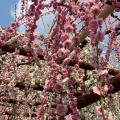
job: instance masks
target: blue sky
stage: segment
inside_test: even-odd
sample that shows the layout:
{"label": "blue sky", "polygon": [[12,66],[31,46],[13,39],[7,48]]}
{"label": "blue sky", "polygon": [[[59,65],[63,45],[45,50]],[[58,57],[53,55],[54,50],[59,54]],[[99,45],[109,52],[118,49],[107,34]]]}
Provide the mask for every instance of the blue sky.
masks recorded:
{"label": "blue sky", "polygon": [[14,21],[13,17],[11,15],[11,8],[15,6],[17,4],[18,0],[0,0],[0,26],[5,28],[9,26],[12,21]]}

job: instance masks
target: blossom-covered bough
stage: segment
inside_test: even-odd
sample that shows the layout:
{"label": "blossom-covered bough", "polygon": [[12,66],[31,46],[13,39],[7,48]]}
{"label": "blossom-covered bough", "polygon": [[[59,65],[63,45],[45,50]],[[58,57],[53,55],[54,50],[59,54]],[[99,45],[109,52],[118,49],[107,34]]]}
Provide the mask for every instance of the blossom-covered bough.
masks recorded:
{"label": "blossom-covered bough", "polygon": [[[120,10],[120,0],[87,0],[83,3],[82,0],[74,0],[70,1],[64,0],[52,0],[48,3],[44,0],[31,0],[32,4],[28,6],[29,0],[21,0],[22,4],[21,9],[21,14],[19,17],[15,12],[15,21],[11,23],[10,27],[0,29],[0,68],[0,111],[1,119],[10,120],[35,120],[33,119],[42,120],[79,120],[83,119],[88,120],[92,119],[115,120],[120,118],[119,110],[120,108],[119,104],[120,66],[119,62],[120,58],[120,39],[119,35],[120,25],[120,19],[118,15],[116,15]],[[54,14],[53,23],[48,25],[49,31],[47,35],[43,35],[35,30],[41,25],[37,23],[44,16],[50,14]],[[25,25],[25,30],[21,35],[17,30],[21,25]],[[43,13],[44,8],[48,10],[46,13]]]}

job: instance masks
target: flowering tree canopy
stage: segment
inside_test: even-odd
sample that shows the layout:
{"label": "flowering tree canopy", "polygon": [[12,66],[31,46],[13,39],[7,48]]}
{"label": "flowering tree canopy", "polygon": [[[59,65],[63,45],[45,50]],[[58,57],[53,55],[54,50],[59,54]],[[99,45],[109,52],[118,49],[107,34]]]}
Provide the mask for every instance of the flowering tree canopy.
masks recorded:
{"label": "flowering tree canopy", "polygon": [[[0,115],[2,120],[98,120],[96,119],[105,120],[116,120],[120,119],[120,106],[119,102],[120,78],[120,27],[120,20],[119,16],[120,8],[120,0],[50,0],[49,2],[45,0],[21,0],[21,11],[20,15],[17,15],[17,8],[15,8],[15,20],[6,28],[0,28],[0,79]],[[49,24],[45,23],[43,17],[53,14],[52,22]],[[20,33],[19,29],[22,25],[25,30]],[[43,35],[39,30],[40,29],[47,32]],[[42,24],[38,24],[40,20],[42,20]]]}

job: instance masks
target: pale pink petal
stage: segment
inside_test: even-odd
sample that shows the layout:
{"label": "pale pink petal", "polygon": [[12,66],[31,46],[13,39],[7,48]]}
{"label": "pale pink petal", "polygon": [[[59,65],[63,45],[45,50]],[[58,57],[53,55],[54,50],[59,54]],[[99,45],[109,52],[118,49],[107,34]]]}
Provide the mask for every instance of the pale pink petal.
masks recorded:
{"label": "pale pink petal", "polygon": [[100,91],[98,87],[94,86],[96,87],[93,87],[93,92],[96,94],[100,95]]}
{"label": "pale pink petal", "polygon": [[68,115],[67,115],[65,120],[73,120],[72,117],[72,115],[70,114]]}
{"label": "pale pink petal", "polygon": [[106,119],[109,120],[113,120],[112,116],[110,116]]}
{"label": "pale pink petal", "polygon": [[98,75],[101,75],[108,74],[108,70],[99,70]]}
{"label": "pale pink petal", "polygon": [[107,95],[108,90],[109,90],[107,85],[106,84],[103,88],[103,95]]}

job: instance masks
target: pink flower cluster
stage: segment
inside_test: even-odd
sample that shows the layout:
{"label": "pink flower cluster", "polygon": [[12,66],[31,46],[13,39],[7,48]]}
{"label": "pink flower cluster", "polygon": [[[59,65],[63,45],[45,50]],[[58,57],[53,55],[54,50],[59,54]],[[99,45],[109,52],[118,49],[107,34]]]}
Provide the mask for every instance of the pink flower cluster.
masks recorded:
{"label": "pink flower cluster", "polygon": [[61,93],[63,88],[62,89],[62,84],[63,83],[59,82],[54,85],[54,89],[57,93]]}
{"label": "pink flower cluster", "polygon": [[107,74],[108,74],[108,70],[104,69],[106,70],[97,69],[99,70],[93,70],[93,72],[100,76]]}
{"label": "pink flower cluster", "polygon": [[61,36],[61,40],[62,42],[66,41],[69,37],[69,33],[63,33]]}
{"label": "pink flower cluster", "polygon": [[94,19],[92,19],[89,23],[89,29],[92,31],[94,31],[98,29],[98,21]]}
{"label": "pink flower cluster", "polygon": [[73,30],[73,29],[72,25],[68,24],[65,24],[65,30],[67,33],[71,33]]}
{"label": "pink flower cluster", "polygon": [[68,110],[67,106],[62,104],[58,104],[56,110],[57,110],[57,114],[60,116],[65,116],[68,111]]}
{"label": "pink flower cluster", "polygon": [[70,53],[70,51],[64,48],[62,48],[57,51],[58,57],[63,58],[69,57],[68,56]]}
{"label": "pink flower cluster", "polygon": [[16,28],[20,26],[20,23],[18,22],[12,22],[11,24],[11,28],[15,29]]}

